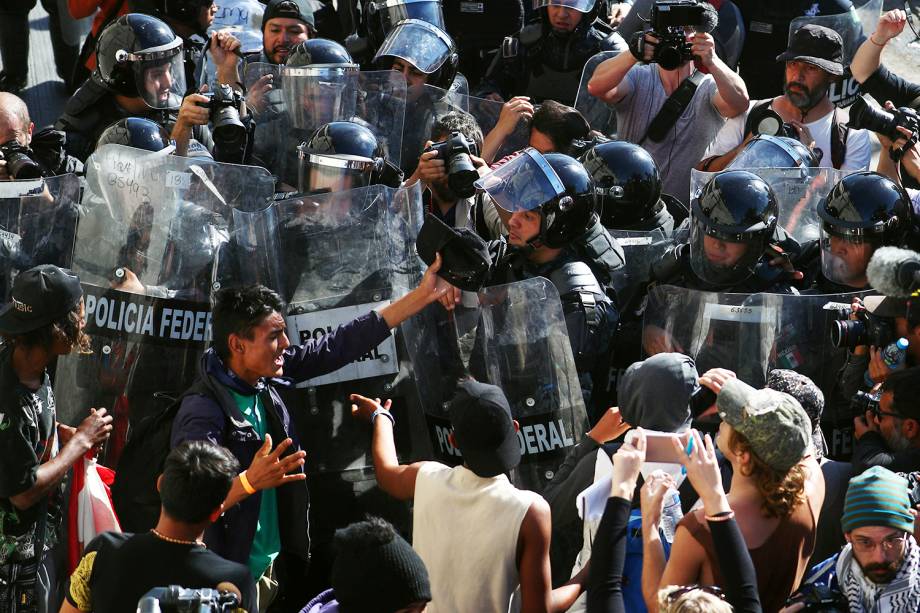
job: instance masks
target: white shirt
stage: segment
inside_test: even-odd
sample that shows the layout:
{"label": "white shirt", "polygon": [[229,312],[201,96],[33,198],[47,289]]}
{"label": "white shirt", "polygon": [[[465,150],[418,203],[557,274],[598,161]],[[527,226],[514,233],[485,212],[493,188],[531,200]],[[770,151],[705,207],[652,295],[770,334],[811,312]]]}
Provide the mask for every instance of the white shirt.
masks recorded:
{"label": "white shirt", "polygon": [[[723,155],[736,147],[743,142],[745,136],[744,129],[750,109],[759,101],[751,101],[747,111],[727,121],[709,146],[702,159]],[[871,160],[871,148],[868,131],[850,129],[847,134],[846,153],[841,169],[853,171],[868,170]],[[829,168],[833,166],[831,151],[831,135],[833,111],[812,122],[804,124],[814,139],[817,147],[823,153],[820,166]]]}

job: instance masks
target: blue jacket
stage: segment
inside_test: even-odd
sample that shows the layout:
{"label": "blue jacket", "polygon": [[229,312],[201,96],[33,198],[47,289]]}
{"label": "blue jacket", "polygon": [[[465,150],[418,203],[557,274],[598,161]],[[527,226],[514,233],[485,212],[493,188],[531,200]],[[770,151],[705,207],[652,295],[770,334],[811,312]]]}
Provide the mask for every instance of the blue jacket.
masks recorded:
{"label": "blue jacket", "polygon": [[[300,449],[291,418],[278,390],[291,387],[298,382],[332,372],[353,361],[379,344],[389,335],[389,328],[379,313],[374,311],[345,324],[320,339],[286,349],[284,353],[284,378],[263,379],[254,387],[243,381],[225,366],[212,348],[202,356],[197,377],[191,388],[186,391],[172,428],[170,444],[174,447],[187,440],[207,440],[227,448],[239,460],[242,470],[249,466],[263,442],[254,429],[240,412],[228,389],[247,395],[260,394],[267,413],[270,433],[275,444],[289,437],[295,441],[287,453],[294,453]],[[261,496],[258,491],[224,513],[222,517],[208,528],[205,539],[209,547],[224,558],[245,564],[248,560],[257,525]],[[279,487],[277,491],[282,548],[282,553],[307,562],[309,558],[309,495],[305,480]]]}

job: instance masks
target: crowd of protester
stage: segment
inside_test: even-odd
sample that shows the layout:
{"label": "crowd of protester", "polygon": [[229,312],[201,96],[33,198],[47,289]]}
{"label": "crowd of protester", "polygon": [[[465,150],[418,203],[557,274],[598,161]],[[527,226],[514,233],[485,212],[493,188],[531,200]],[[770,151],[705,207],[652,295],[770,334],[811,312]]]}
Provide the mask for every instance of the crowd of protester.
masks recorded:
{"label": "crowd of protester", "polygon": [[[56,69],[71,95],[55,125],[37,129],[20,94],[28,81],[28,14],[35,0],[0,8],[0,338],[0,611],[13,613],[161,611],[442,612],[920,611],[920,553],[914,533],[920,504],[920,326],[920,85],[882,65],[885,47],[913,21],[898,8],[864,24],[849,0],[775,3],[721,0],[552,0],[481,2],[450,0],[118,0],[47,2]],[[82,48],[66,30],[72,20],[94,17]]]}

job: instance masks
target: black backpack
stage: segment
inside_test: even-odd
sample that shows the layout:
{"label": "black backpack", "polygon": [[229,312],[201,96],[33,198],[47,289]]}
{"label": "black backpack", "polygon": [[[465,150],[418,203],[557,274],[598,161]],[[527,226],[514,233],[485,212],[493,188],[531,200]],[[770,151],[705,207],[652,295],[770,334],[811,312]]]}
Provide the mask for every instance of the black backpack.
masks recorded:
{"label": "black backpack", "polygon": [[[144,418],[132,430],[120,457],[111,491],[115,510],[123,531],[133,533],[145,532],[155,527],[159,519],[161,503],[156,484],[165,464],[165,460],[171,449],[170,442],[173,422],[186,395],[193,394],[208,394],[202,385],[196,383],[178,398],[172,400],[164,410]],[[162,401],[170,398],[161,396]]]}

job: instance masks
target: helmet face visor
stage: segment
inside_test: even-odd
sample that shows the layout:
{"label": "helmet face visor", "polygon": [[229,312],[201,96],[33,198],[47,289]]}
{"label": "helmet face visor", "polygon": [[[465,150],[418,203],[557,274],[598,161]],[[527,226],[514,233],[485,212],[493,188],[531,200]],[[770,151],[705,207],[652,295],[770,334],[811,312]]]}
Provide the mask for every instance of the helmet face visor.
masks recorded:
{"label": "helmet face visor", "polygon": [[289,114],[293,127],[311,131],[329,122],[350,119],[355,115],[358,93],[358,71],[356,65],[345,65],[339,66],[323,65],[282,69],[284,105]]}
{"label": "helmet face visor", "polygon": [[538,209],[544,204],[564,195],[565,189],[559,177],[542,155],[532,148],[527,148],[521,154],[482,177],[474,183],[475,187],[486,192],[500,208],[510,213],[517,211]]}
{"label": "helmet face visor", "polygon": [[765,246],[762,240],[754,238],[749,242],[735,242],[723,240],[709,232],[703,220],[697,217],[691,211],[690,257],[691,268],[700,279],[709,284],[723,287],[742,282],[752,274]]}
{"label": "helmet face visor", "polygon": [[436,0],[381,0],[368,4],[368,11],[372,17],[376,14],[378,32],[376,34],[380,41],[401,22],[407,19],[417,19],[431,24],[446,32],[443,13],[440,2]]}
{"label": "helmet face visor", "polygon": [[300,159],[298,177],[298,188],[302,193],[311,194],[338,192],[370,186],[376,161],[370,159],[345,155],[333,155],[310,153],[302,145],[299,151]]}
{"label": "helmet face visor", "polygon": [[533,0],[533,8],[536,9],[552,6],[558,6],[572,9],[582,13],[588,13],[594,8],[595,0]]}
{"label": "helmet face visor", "polygon": [[790,139],[765,135],[760,135],[747,144],[731,163],[730,168],[804,168],[816,166],[816,162],[813,156],[803,144],[792,143]]}
{"label": "helmet face visor", "polygon": [[186,84],[182,41],[177,37],[171,44],[155,49],[150,49],[135,53],[119,51],[117,57],[122,61],[130,61],[139,95],[149,107],[156,109],[178,109],[186,92]]}
{"label": "helmet face visor", "polygon": [[850,236],[840,235],[828,230],[827,224],[823,224],[820,233],[821,258],[822,272],[823,276],[831,282],[856,288],[862,288],[867,284],[866,275],[866,270],[877,243],[862,236]]}
{"label": "helmet face visor", "polygon": [[374,58],[375,63],[384,58],[398,58],[407,62],[424,74],[432,74],[440,68],[452,53],[451,45],[446,34],[428,23],[416,20],[411,20],[399,24],[387,37]]}

